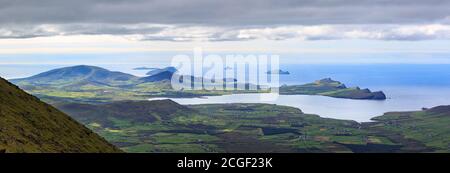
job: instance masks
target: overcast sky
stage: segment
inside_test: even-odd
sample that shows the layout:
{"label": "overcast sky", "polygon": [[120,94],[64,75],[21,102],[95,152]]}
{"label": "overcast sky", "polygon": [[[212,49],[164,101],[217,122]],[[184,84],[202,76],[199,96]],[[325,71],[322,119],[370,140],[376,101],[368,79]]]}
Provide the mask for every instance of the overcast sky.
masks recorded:
{"label": "overcast sky", "polygon": [[[260,50],[289,52],[328,51],[395,51],[450,52],[450,25],[450,0],[220,0],[69,0],[0,0],[0,54],[37,53],[93,53],[105,52],[110,53],[121,52],[188,50],[195,46],[201,46],[211,50],[248,51]],[[340,40],[345,44],[338,46],[330,45],[330,41],[338,45]]]}
{"label": "overcast sky", "polygon": [[181,24],[226,25],[238,26],[255,25],[291,24],[298,25],[333,24],[373,24],[426,23],[444,20],[449,16],[450,2],[446,0],[220,0],[99,0],[79,0],[75,1],[61,0],[41,0],[37,1],[23,0],[0,0],[1,13],[0,22],[16,24],[20,23],[43,24],[56,23],[60,24],[87,23],[131,24],[140,23]]}

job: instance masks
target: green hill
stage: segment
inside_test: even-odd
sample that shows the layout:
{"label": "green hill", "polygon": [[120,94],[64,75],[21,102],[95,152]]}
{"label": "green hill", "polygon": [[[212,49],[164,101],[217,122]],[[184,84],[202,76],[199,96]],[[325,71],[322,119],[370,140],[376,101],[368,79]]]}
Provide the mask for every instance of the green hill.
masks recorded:
{"label": "green hill", "polygon": [[113,127],[114,120],[126,120],[134,123],[149,122],[154,122],[164,120],[169,120],[176,116],[195,113],[194,111],[171,100],[157,100],[153,101],[126,101],[114,102],[106,104],[100,104],[94,105],[90,104],[70,103],[56,105],[60,110],[68,114],[80,122],[87,124],[94,122],[99,123],[107,127]]}
{"label": "green hill", "polygon": [[137,80],[138,77],[128,74],[120,72],[109,71],[109,70],[102,68],[93,66],[79,65],[80,66],[75,66],[56,69],[35,75],[27,78],[19,79],[14,79],[10,81],[14,83],[23,86],[29,85],[38,86],[64,87],[68,88],[73,87],[78,87],[87,85],[98,86],[119,86],[128,85]]}
{"label": "green hill", "polygon": [[41,101],[37,98],[24,92],[14,85],[5,80],[0,77],[0,152],[23,152],[28,153],[32,152],[58,153],[65,152],[63,153],[110,152],[121,152],[121,151],[90,130],[63,113],[51,106]]}
{"label": "green hill", "polygon": [[395,140],[401,142],[406,141],[412,145],[404,150],[414,150],[416,151],[425,148],[431,149],[436,152],[449,152],[450,148],[450,106],[439,106],[429,109],[425,109],[421,111],[399,112],[390,112],[378,117],[372,119],[377,122],[370,123],[370,129],[381,134],[388,135]]}

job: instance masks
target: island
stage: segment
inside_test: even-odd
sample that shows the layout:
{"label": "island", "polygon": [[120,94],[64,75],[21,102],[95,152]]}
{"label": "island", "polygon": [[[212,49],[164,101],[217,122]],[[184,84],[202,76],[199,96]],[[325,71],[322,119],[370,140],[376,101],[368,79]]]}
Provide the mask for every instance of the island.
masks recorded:
{"label": "island", "polygon": [[137,68],[133,68],[133,70],[154,70],[157,68],[145,67],[135,67]]}
{"label": "island", "polygon": [[330,78],[326,78],[324,79],[318,80],[314,82],[301,85],[289,85],[291,86],[284,85],[279,88],[280,95],[319,95],[332,97],[339,98],[357,99],[376,100],[386,100],[386,95],[381,91],[372,92],[371,90],[367,89],[361,89],[358,87],[353,87],[349,88],[344,84],[338,81],[333,80]]}
{"label": "island", "polygon": [[277,74],[284,75],[288,75],[291,73],[289,71],[277,70],[275,71],[268,71],[267,74]]}

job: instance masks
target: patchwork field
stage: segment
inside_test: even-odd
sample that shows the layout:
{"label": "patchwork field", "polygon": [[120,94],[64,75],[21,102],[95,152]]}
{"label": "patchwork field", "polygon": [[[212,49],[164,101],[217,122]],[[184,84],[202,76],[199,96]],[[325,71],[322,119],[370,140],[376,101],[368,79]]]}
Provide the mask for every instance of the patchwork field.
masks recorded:
{"label": "patchwork field", "polygon": [[[448,115],[444,120],[435,123],[434,119],[423,121],[419,119],[404,120],[402,126],[395,125],[391,122],[398,120],[393,116],[399,113],[390,113],[380,117],[374,122],[361,124],[353,121],[339,120],[322,118],[316,115],[305,114],[300,110],[296,108],[265,104],[220,104],[185,106],[180,105],[170,100],[156,101],[122,102],[99,105],[77,104],[64,104],[57,106],[62,110],[83,123],[108,140],[128,152],[220,152],[434,152],[448,152],[448,141],[439,139],[450,139],[446,134],[435,130],[448,128],[438,126],[434,127],[429,124],[444,124],[450,119]],[[431,135],[436,135],[434,141],[420,134],[427,131],[432,131]],[[415,127],[418,131],[410,130],[411,126]],[[418,112],[418,116],[425,114]]]}

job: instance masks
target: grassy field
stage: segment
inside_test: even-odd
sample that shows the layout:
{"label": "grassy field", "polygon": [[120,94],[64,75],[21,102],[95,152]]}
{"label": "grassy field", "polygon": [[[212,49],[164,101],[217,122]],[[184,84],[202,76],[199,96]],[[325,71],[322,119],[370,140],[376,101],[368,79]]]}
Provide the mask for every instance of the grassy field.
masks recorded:
{"label": "grassy field", "polygon": [[[395,112],[378,118],[375,122],[361,124],[353,121],[329,119],[323,118],[316,115],[305,114],[300,110],[296,108],[265,104],[213,104],[209,105],[181,106],[169,100],[161,101],[127,102],[111,103],[124,105],[119,109],[111,110],[115,105],[91,105],[65,104],[58,107],[127,152],[174,152],[178,153],[205,152],[448,152],[449,137],[448,127],[444,126],[448,121],[447,117],[438,122],[431,119],[416,125],[417,131],[409,130],[414,124],[408,121],[402,128],[392,125]],[[420,111],[413,116],[425,116]],[[432,139],[427,135],[426,131],[431,131]],[[418,120],[410,120],[416,123]]]}
{"label": "grassy field", "polygon": [[409,147],[413,147],[417,150],[443,152],[448,152],[450,149],[450,106],[440,106],[422,111],[406,112],[391,112],[379,117],[373,118],[378,122],[374,124],[370,124],[371,131],[381,134],[398,134],[396,135],[391,135],[395,141],[407,141],[413,145]]}

